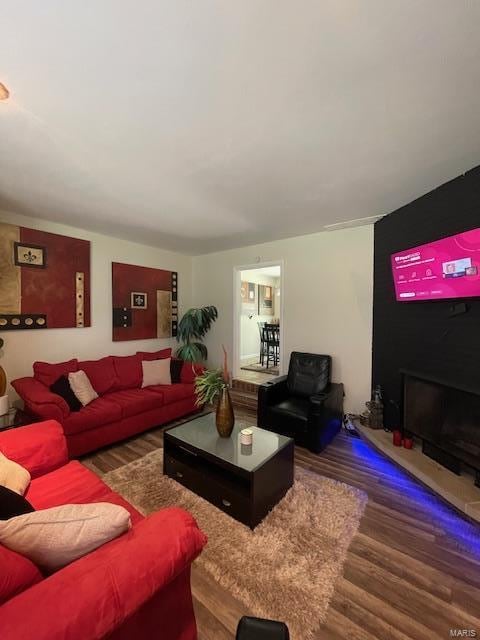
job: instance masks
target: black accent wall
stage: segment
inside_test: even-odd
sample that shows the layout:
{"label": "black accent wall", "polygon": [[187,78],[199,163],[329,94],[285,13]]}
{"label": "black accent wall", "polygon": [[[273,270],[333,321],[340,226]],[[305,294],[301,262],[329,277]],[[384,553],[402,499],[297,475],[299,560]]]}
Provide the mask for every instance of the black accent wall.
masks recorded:
{"label": "black accent wall", "polygon": [[401,377],[400,370],[404,368],[448,384],[480,392],[480,299],[465,299],[459,302],[466,302],[467,312],[459,315],[452,314],[452,301],[396,302],[390,263],[390,254],[480,226],[480,166],[434,190],[385,217],[375,224],[374,251],[373,385],[380,384],[384,390],[386,426],[392,427],[400,424]]}

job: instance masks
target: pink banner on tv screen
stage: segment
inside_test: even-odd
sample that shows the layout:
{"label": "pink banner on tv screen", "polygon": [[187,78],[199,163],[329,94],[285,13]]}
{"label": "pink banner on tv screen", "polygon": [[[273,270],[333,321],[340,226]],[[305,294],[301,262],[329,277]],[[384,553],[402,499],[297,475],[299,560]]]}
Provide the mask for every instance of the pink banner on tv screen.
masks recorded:
{"label": "pink banner on tv screen", "polygon": [[403,302],[442,299],[450,299],[480,296],[480,228],[469,231],[410,249],[391,255],[391,263],[397,301]]}

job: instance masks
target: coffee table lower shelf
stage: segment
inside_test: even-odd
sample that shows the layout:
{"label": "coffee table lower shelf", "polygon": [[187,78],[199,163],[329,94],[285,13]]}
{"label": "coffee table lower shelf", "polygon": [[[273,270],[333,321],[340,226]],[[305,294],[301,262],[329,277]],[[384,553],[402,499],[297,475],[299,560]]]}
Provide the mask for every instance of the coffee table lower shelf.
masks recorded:
{"label": "coffee table lower shelf", "polygon": [[174,438],[170,438],[167,430],[164,440],[164,473],[240,522],[253,529],[260,523],[274,506],[278,503],[293,484],[293,471],[294,445],[293,440],[254,470],[250,471],[225,462],[190,446],[176,442]]}

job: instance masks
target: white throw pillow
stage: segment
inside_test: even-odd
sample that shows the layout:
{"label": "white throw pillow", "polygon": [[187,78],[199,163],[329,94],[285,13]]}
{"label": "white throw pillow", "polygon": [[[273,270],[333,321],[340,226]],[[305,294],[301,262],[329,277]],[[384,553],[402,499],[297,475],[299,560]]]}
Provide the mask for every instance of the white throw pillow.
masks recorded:
{"label": "white throw pillow", "polygon": [[75,372],[68,373],[68,381],[73,392],[83,407],[86,406],[95,399],[99,397],[95,390],[93,388],[87,374],[82,370]]}
{"label": "white throw pillow", "polygon": [[163,359],[147,361],[142,361],[143,378],[142,387],[145,387],[155,385],[172,385],[170,369],[171,358],[165,358]]}
{"label": "white throw pillow", "polygon": [[31,478],[30,473],[24,467],[8,458],[0,452],[0,485],[4,486],[21,495],[24,494],[30,482]]}
{"label": "white throw pillow", "polygon": [[131,525],[129,512],[123,507],[109,503],[93,503],[89,504],[64,505],[17,516],[0,522],[0,542],[10,549],[30,559],[34,564],[49,571],[54,571],[89,553],[100,546],[126,532]]}

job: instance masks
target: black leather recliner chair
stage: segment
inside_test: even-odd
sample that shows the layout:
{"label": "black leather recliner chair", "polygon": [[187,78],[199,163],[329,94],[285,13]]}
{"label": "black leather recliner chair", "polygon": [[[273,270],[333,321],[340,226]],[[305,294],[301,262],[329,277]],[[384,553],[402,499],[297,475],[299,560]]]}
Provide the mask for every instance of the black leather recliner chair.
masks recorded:
{"label": "black leather recliner chair", "polygon": [[343,403],[344,391],[343,384],[330,382],[331,368],[331,356],[325,355],[291,352],[288,375],[279,377],[260,386],[258,396],[258,426],[294,438],[296,443],[316,453],[322,451],[332,440],[341,428],[343,417]]}
{"label": "black leather recliner chair", "polygon": [[289,640],[290,637],[288,627],[282,622],[245,616],[241,618],[237,628],[236,640]]}

